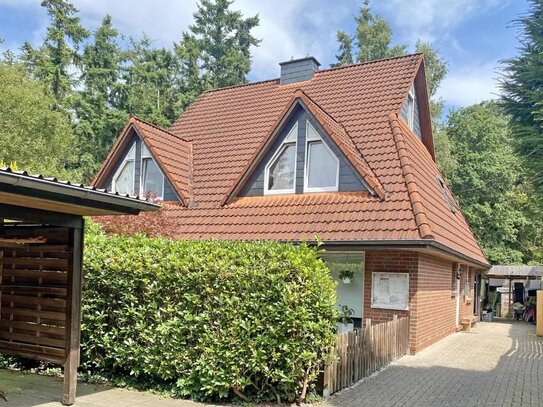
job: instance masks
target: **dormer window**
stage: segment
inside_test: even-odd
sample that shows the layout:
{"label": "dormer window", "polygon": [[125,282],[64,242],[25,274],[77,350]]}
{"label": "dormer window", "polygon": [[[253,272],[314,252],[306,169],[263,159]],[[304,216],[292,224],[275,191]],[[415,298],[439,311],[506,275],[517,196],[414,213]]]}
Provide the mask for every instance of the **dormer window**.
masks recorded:
{"label": "dormer window", "polygon": [[164,177],[151,155],[147,147],[142,143],[142,164],[141,195],[145,197],[163,199],[164,187]]}
{"label": "dormer window", "polygon": [[413,130],[414,126],[415,110],[415,93],[414,84],[412,84],[409,91],[408,95],[407,104],[407,119],[408,125],[411,130]]}
{"label": "dormer window", "polygon": [[314,192],[337,191],[339,182],[339,159],[326,144],[319,134],[314,128],[309,121],[307,121],[306,132],[306,153],[305,164],[304,187],[304,192]]}
{"label": "dormer window", "polygon": [[265,194],[273,194],[294,193],[295,191],[297,138],[298,130],[298,126],[296,123],[289,132],[287,136],[279,148],[266,167],[265,172],[265,186],[264,190]]}
{"label": "dormer window", "polygon": [[123,194],[134,195],[135,164],[135,143],[134,143],[120,166],[118,170],[113,178],[113,190],[119,194]]}
{"label": "dormer window", "polygon": [[452,196],[449,191],[443,179],[438,176],[436,176],[436,180],[439,186],[444,198],[448,205],[452,213],[454,214],[460,209],[456,201]]}

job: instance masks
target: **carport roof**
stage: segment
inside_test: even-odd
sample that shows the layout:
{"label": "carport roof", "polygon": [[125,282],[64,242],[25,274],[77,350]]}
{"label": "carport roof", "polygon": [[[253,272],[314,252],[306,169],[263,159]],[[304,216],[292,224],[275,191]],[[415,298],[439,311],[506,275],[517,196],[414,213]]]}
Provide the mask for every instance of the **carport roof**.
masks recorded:
{"label": "carport roof", "polygon": [[541,277],[543,274],[543,266],[511,266],[495,265],[486,273],[487,277],[502,278],[532,278]]}
{"label": "carport roof", "polygon": [[10,167],[0,169],[0,204],[9,206],[43,210],[53,212],[84,216],[112,215],[117,214],[137,214],[143,211],[150,211],[159,210],[159,206],[137,197],[110,192],[105,189],[99,189],[81,184],[74,184],[67,181],[60,181],[55,178],[47,178],[40,175],[31,175],[24,171],[14,171]]}

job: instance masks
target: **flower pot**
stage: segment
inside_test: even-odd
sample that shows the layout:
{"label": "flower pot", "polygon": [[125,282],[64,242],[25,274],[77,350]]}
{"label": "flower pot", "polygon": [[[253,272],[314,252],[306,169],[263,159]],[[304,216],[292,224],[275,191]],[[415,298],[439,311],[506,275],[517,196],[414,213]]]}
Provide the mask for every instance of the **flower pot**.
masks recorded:
{"label": "flower pot", "polygon": [[350,277],[343,277],[342,280],[343,283],[345,284],[349,284],[353,281],[352,280]]}
{"label": "flower pot", "polygon": [[354,330],[354,323],[349,323],[345,324],[341,322],[338,322],[337,327],[338,325],[338,334],[344,333],[345,332],[349,332]]}

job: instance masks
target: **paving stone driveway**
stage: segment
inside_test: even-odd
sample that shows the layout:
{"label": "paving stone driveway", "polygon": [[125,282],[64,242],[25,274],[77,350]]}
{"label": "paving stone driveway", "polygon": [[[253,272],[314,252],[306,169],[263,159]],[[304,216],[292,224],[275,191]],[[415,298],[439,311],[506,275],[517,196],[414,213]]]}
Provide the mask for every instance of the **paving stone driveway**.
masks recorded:
{"label": "paving stone driveway", "polygon": [[535,327],[522,322],[500,321],[502,322],[481,323],[469,333],[458,333],[450,336],[413,356],[407,356],[399,360],[396,364],[348,389],[332,397],[327,404],[331,406],[353,407],[370,406],[374,407],[419,406],[493,406],[543,406],[543,338],[538,338],[535,334]]}
{"label": "paving stone driveway", "polygon": [[[494,322],[481,324],[471,332],[454,334],[414,356],[407,356],[378,374],[334,396],[330,400],[315,407],[339,407],[456,406],[492,407],[507,406],[543,406],[543,338],[535,337],[535,327],[521,322]],[[56,378],[33,375],[26,375],[0,370],[0,388],[7,390],[9,400],[7,404],[0,400],[0,406],[13,407],[58,407],[62,389],[62,382]],[[76,406],[97,407],[129,407],[133,406],[148,407],[212,407],[189,401],[163,398],[151,394],[79,383]]]}

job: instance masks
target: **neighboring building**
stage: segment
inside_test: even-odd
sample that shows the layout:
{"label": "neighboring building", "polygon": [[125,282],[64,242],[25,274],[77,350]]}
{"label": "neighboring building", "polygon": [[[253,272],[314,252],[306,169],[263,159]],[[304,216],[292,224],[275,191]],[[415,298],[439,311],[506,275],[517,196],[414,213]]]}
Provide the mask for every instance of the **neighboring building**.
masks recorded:
{"label": "neighboring building", "polygon": [[435,163],[431,121],[422,54],[322,70],[314,57],[281,63],[281,78],[205,92],[167,131],[132,117],[118,138],[94,180],[95,185],[123,193],[155,196],[166,201],[175,201],[178,205],[167,205],[164,214],[178,229],[178,239],[275,240],[293,242],[322,240],[328,252],[324,256],[336,278],[342,269],[356,271],[351,284],[338,284],[339,304],[353,307],[358,327],[369,317],[373,323],[391,319],[394,314],[411,316],[411,351],[415,352],[455,331],[463,317],[475,315],[478,305],[474,289],[479,273],[490,267]]}

